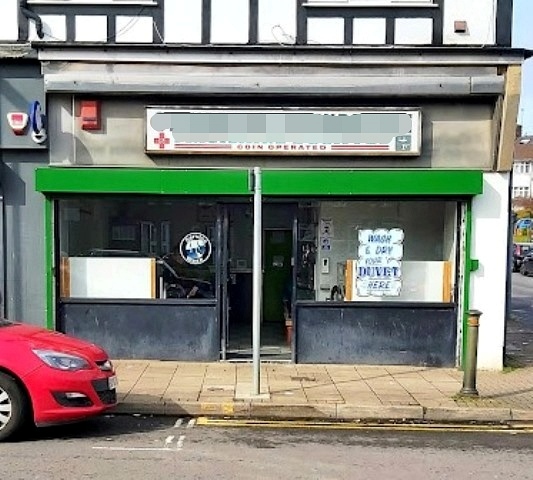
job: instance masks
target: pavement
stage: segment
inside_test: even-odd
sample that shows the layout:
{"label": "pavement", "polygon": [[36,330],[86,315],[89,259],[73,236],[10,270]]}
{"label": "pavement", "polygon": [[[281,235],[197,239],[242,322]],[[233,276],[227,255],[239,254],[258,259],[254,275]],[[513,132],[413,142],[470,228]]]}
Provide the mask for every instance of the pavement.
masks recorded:
{"label": "pavement", "polygon": [[480,396],[473,398],[462,396],[463,372],[458,369],[408,366],[335,365],[275,363],[261,363],[260,395],[253,393],[253,367],[251,363],[231,363],[227,362],[205,363],[146,360],[114,360],[120,384],[118,388],[119,402],[115,413],[166,415],[257,420],[287,420],[332,421],[398,424],[487,424],[512,427],[533,427],[533,366],[507,368],[502,371],[477,371],[476,386]]}

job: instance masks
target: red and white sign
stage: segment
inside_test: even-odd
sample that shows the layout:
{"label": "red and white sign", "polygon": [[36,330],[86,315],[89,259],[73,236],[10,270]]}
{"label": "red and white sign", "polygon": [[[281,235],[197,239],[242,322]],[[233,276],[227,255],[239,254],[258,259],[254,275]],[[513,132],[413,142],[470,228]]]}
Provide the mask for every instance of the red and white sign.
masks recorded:
{"label": "red and white sign", "polygon": [[152,154],[162,153],[181,154],[285,155],[304,156],[316,155],[375,156],[381,155],[400,156],[416,156],[421,154],[421,111],[415,108],[349,109],[315,109],[295,108],[249,109],[229,109],[219,108],[192,109],[173,107],[146,107],[146,128],[145,151]]}
{"label": "red and white sign", "polygon": [[10,127],[13,131],[15,135],[24,135],[28,124],[29,117],[27,113],[21,112],[9,112],[7,115],[7,120]]}

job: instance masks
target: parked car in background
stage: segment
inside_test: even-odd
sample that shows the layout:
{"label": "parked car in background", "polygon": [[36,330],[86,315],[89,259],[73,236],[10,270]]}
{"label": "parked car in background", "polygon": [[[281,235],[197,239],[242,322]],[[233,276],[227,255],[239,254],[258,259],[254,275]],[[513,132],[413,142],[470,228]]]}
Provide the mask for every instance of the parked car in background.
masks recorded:
{"label": "parked car in background", "polygon": [[520,271],[521,266],[525,256],[531,251],[533,250],[533,244],[527,243],[514,243],[513,246],[513,260],[512,269],[514,273]]}
{"label": "parked car in background", "polygon": [[533,275],[533,250],[530,250],[524,257],[521,263],[520,270],[519,270],[522,275],[526,276]]}
{"label": "parked car in background", "polygon": [[0,318],[0,441],[7,439],[19,433],[27,426],[41,426],[79,420],[102,413],[117,404],[117,378],[112,364],[106,352],[98,346],[64,334],[25,324],[13,322]]}

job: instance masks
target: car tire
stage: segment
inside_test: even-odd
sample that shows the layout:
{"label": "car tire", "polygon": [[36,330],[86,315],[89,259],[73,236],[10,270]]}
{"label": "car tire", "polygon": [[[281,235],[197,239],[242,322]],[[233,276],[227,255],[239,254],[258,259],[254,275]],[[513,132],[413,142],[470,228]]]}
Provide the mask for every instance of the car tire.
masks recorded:
{"label": "car tire", "polygon": [[28,419],[29,415],[28,401],[25,393],[12,377],[6,374],[0,372],[0,442],[16,435],[22,431]]}

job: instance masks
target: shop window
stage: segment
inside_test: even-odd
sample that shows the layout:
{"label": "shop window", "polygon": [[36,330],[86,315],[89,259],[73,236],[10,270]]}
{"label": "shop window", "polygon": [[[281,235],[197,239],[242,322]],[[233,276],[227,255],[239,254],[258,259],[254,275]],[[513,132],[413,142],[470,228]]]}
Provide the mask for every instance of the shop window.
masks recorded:
{"label": "shop window", "polygon": [[160,198],[72,198],[58,200],[59,236],[60,288],[61,298],[129,298],[140,299],[213,298],[215,294],[215,263],[216,205],[187,200],[166,199]]}
{"label": "shop window", "polygon": [[449,303],[454,301],[456,260],[457,254],[457,203],[441,201],[320,201],[313,204],[300,207],[297,273],[297,298],[301,300],[334,301],[392,301]]}

